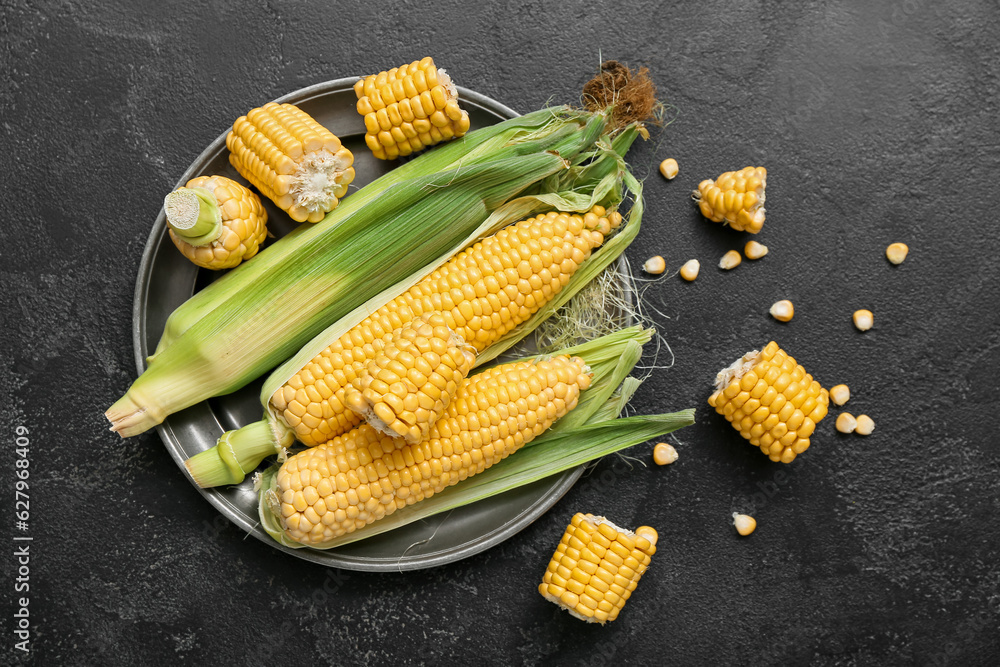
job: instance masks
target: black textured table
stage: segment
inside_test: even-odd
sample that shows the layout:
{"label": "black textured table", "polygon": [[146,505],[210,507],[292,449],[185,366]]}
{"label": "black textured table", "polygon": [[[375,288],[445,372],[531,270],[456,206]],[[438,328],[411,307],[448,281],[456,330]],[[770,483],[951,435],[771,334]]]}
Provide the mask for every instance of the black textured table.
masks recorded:
{"label": "black textured table", "polygon": [[[889,3],[621,3],[407,3],[391,9],[371,3],[163,3],[145,10],[128,3],[4,4],[0,18],[3,201],[0,252],[2,324],[0,488],[3,492],[3,661],[51,665],[286,664],[995,664],[1000,657],[1000,458],[996,428],[1000,233],[995,210],[1000,14],[990,3]],[[540,520],[498,547],[452,565],[404,574],[367,574],[323,568],[280,553],[229,524],[193,488],[152,432],[124,441],[107,432],[103,412],[135,378],[131,332],[133,288],[142,249],[164,196],[199,152],[244,111],[306,85],[390,67],[430,54],[461,83],[525,113],[549,102],[572,103],[603,57],[646,66],[677,119],[629,154],[634,171],[646,180],[647,217],[628,256],[634,267],[660,253],[672,272],[690,257],[702,260],[702,275],[690,285],[673,274],[642,285],[647,311],[670,345],[632,403],[638,414],[697,407],[697,423],[671,437],[681,458],[667,469],[651,465],[649,444],[628,451],[646,466],[604,459]],[[769,462],[705,404],[717,369],[773,337],[825,385],[851,386],[850,412],[870,414],[878,425],[870,437],[837,434],[832,415],[819,425],[810,450],[788,467]],[[606,627],[584,625],[540,598],[535,588],[564,525],[576,510],[605,514],[626,525],[650,524],[660,531],[659,552],[620,618]],[[752,164],[768,167],[766,257],[724,273],[717,259],[748,237],[703,220],[688,195],[701,179]],[[14,483],[20,459],[29,459],[30,525],[19,531]],[[734,510],[757,516],[757,533],[740,539],[730,523]],[[771,302],[792,299],[797,317],[785,325],[766,315]],[[906,263],[893,267],[883,252],[895,240],[911,246]],[[858,307],[875,312],[875,327],[862,334],[850,322]],[[668,183],[655,169],[666,156],[678,159],[681,175]],[[19,427],[30,441],[24,458],[17,450]]]}

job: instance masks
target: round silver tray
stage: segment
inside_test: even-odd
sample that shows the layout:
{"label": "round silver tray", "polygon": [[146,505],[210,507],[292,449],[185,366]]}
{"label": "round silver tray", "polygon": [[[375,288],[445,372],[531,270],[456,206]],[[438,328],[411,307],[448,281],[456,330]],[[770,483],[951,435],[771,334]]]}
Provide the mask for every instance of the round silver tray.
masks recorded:
{"label": "round silver tray", "polygon": [[[426,568],[453,562],[490,548],[525,528],[558,501],[582,474],[582,466],[489,499],[408,525],[396,530],[332,550],[291,549],[278,544],[258,525],[257,498],[249,478],[239,485],[197,490],[222,514],[246,532],[277,549],[306,560],[337,568],[371,571],[399,571]],[[169,313],[220,274],[196,268],[177,251],[168,237],[162,209],[146,243],[137,279],[133,315],[133,339],[138,373],[145,371],[145,359],[156,346]],[[223,432],[260,420],[263,411],[258,398],[262,379],[236,392],[204,402],[169,417],[156,428],[178,467],[187,475],[184,460],[214,445]],[[354,154],[356,174],[354,185],[361,187],[393,168],[394,163],[374,159],[364,142],[364,126],[355,108],[354,78],[344,78],[303,88],[277,100],[297,105],[338,136]],[[176,187],[199,175],[218,174],[246,183],[229,164],[224,134],[209,145],[184,173]],[[502,104],[468,89],[458,88],[462,105],[469,113],[473,129],[519,115]],[[279,238],[297,224],[265,198],[269,230]]]}

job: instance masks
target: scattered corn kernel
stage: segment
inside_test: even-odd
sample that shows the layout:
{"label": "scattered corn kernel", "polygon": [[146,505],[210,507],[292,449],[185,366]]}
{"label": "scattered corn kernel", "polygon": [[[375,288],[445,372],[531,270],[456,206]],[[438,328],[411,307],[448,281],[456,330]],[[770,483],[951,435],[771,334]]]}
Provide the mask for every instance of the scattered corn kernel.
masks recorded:
{"label": "scattered corn kernel", "polygon": [[754,532],[756,528],[756,520],[751,516],[734,512],[733,515],[733,523],[740,536],[747,536]]}
{"label": "scattered corn kernel", "polygon": [[573,517],[553,555],[538,590],[542,596],[566,610],[575,617],[590,623],[604,623],[615,620],[633,592],[655,553],[656,533],[651,527],[644,526],[633,532],[620,527],[604,517],[578,513]]}
{"label": "scattered corn kernel", "polygon": [[755,260],[760,258],[767,254],[769,250],[768,247],[756,241],[752,240],[747,242],[744,248],[744,254],[748,259]]}
{"label": "scattered corn kernel", "polygon": [[687,281],[693,281],[697,278],[700,271],[700,262],[696,259],[690,259],[680,268],[680,276]]}
{"label": "scattered corn kernel", "polygon": [[722,257],[719,263],[719,268],[726,270],[730,270],[738,266],[742,260],[741,255],[735,250],[730,250]]}
{"label": "scattered corn kernel", "polygon": [[787,300],[781,300],[774,303],[769,310],[770,315],[780,322],[789,322],[794,316],[794,307],[791,301]]}
{"label": "scattered corn kernel", "polygon": [[866,331],[872,328],[873,324],[873,313],[869,310],[865,309],[861,309],[854,312],[853,317],[854,326],[861,331]]}
{"label": "scattered corn kernel", "polygon": [[863,414],[856,417],[856,427],[854,431],[857,434],[866,436],[871,434],[875,427],[875,423],[868,415]]}
{"label": "scattered corn kernel", "polygon": [[636,536],[640,536],[646,538],[653,547],[658,543],[658,532],[653,528],[649,526],[641,526],[635,530]]}
{"label": "scattered corn kernel", "polygon": [[892,264],[897,265],[901,264],[905,259],[908,253],[909,249],[906,244],[897,242],[889,245],[886,249],[886,257]]}
{"label": "scattered corn kernel", "polygon": [[661,442],[656,444],[653,451],[653,456],[654,462],[658,465],[668,465],[674,462],[678,459],[678,454],[674,447],[667,443]]}
{"label": "scattered corn kernel", "polygon": [[836,430],[842,433],[851,433],[855,431],[858,423],[854,416],[846,412],[842,412],[837,418],[835,424]]}
{"label": "scattered corn kernel", "polygon": [[679,171],[678,164],[674,158],[669,158],[662,161],[659,168],[662,175],[669,180],[675,178]]}
{"label": "scattered corn kernel", "polygon": [[665,262],[662,256],[653,256],[646,260],[643,265],[643,269],[647,274],[658,275],[663,273],[665,269]]}
{"label": "scattered corn kernel", "polygon": [[845,384],[837,384],[829,390],[829,395],[831,400],[835,405],[840,406],[844,405],[850,398],[850,392],[849,387]]}

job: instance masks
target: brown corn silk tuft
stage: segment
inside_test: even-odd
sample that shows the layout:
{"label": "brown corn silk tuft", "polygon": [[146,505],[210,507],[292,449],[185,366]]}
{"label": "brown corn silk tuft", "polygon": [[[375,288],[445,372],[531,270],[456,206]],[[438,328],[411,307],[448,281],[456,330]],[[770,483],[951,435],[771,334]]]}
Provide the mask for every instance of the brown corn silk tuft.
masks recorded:
{"label": "brown corn silk tuft", "polygon": [[642,67],[636,72],[618,61],[608,60],[601,63],[601,71],[584,85],[582,92],[584,107],[591,111],[601,111],[614,104],[611,126],[618,130],[632,123],[655,122],[657,111],[661,106],[656,96],[656,88],[649,76],[648,68]]}

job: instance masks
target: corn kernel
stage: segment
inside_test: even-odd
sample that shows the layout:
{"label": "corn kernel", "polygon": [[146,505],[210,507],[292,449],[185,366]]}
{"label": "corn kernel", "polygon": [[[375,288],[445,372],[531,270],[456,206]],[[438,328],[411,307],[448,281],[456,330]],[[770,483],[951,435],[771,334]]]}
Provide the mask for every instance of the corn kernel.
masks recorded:
{"label": "corn kernel", "polygon": [[770,315],[780,322],[789,322],[794,316],[794,307],[791,301],[787,300],[780,300],[772,305],[769,311]]}
{"label": "corn kernel", "polygon": [[643,270],[647,273],[654,275],[658,275],[663,273],[665,269],[665,261],[662,256],[655,256],[646,260],[643,266]]}
{"label": "corn kernel", "polygon": [[719,268],[726,270],[730,270],[738,266],[742,262],[741,255],[735,250],[730,250],[722,257],[719,263]]}
{"label": "corn kernel", "polygon": [[636,536],[645,538],[649,542],[651,546],[655,546],[658,541],[658,532],[650,526],[644,526],[637,527],[635,531]]}
{"label": "corn kernel", "polygon": [[759,259],[767,254],[769,250],[768,247],[756,241],[752,240],[747,242],[744,248],[744,253],[747,258],[753,260]]}
{"label": "corn kernel", "polygon": [[680,273],[681,278],[687,281],[693,281],[697,278],[700,271],[700,262],[696,259],[690,259],[681,268],[679,273]]}
{"label": "corn kernel", "polygon": [[653,458],[655,463],[661,466],[670,464],[674,462],[678,459],[678,454],[673,446],[667,443],[662,442],[655,445],[653,452]]}
{"label": "corn kernel", "polygon": [[873,324],[873,313],[869,310],[865,309],[861,309],[853,312],[853,321],[856,328],[861,331],[866,331],[872,328]]}
{"label": "corn kernel", "polygon": [[743,536],[747,536],[754,532],[756,528],[756,520],[751,516],[734,512],[732,516],[734,525],[739,535]]}
{"label": "corn kernel", "polygon": [[886,249],[886,257],[892,264],[897,265],[901,264],[907,256],[909,249],[907,245],[903,243],[896,242],[889,245]]}
{"label": "corn kernel", "polygon": [[854,416],[846,412],[842,412],[837,418],[835,424],[836,430],[841,433],[845,433],[845,434],[854,432],[858,424],[858,423]]}
{"label": "corn kernel", "polygon": [[866,436],[871,434],[876,426],[874,422],[869,416],[862,414],[856,418],[856,425],[854,432],[860,435]]}
{"label": "corn kernel", "polygon": [[669,180],[675,178],[679,171],[678,163],[672,158],[667,158],[661,162],[659,169],[662,175]]}
{"label": "corn kernel", "polygon": [[829,390],[829,395],[831,400],[835,405],[840,406],[844,405],[850,398],[850,392],[849,387],[845,384],[837,384]]}

